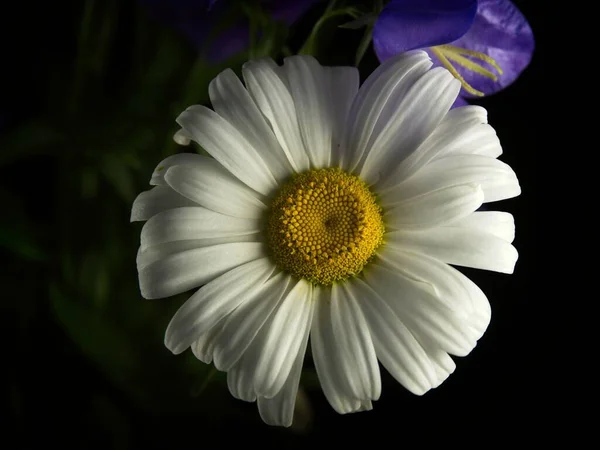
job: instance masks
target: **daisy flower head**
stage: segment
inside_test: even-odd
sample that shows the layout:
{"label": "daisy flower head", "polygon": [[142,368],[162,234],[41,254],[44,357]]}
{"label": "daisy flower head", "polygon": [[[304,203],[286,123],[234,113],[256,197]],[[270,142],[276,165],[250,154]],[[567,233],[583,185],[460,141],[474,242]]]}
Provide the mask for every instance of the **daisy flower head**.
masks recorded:
{"label": "daisy flower head", "polygon": [[133,204],[132,220],[144,222],[137,262],[142,296],[149,299],[168,297],[199,287],[174,315],[166,331],[165,344],[175,355],[191,348],[197,358],[227,373],[227,383],[233,397],[256,402],[266,424],[291,425],[300,375],[308,344],[324,395],[339,414],[371,409],[381,392],[380,364],[404,387],[418,396],[440,385],[456,367],[450,355],[465,356],[472,350],[490,322],[491,309],[484,293],[451,264],[512,274],[516,260],[513,216],[504,212],[478,211],[482,204],[520,195],[519,183],[513,169],[496,158],[503,152],[494,129],[487,124],[487,112],[477,105],[450,109],[462,86],[445,67],[432,68],[432,61],[424,51],[412,51],[386,60],[360,87],[356,67],[325,67],[309,56],[289,56],[281,67],[268,58],[245,63],[242,82],[231,70],[225,70],[209,84],[212,107],[191,106],[176,119],[181,127],[174,138],[183,145],[195,140],[210,156],[177,153],[161,162],[151,177],[152,190],[141,193]]}

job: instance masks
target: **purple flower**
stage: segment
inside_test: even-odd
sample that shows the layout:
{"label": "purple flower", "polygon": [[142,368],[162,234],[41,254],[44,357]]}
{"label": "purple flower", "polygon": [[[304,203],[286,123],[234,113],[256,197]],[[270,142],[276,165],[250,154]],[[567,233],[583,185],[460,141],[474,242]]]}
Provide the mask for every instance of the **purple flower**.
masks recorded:
{"label": "purple flower", "polygon": [[428,52],[435,64],[448,68],[464,85],[460,95],[466,98],[492,94],[510,85],[529,64],[534,48],[534,40],[531,28],[523,15],[510,0],[391,0],[384,8],[374,26],[373,41],[376,54],[381,61],[401,52],[416,49],[423,49]]}
{"label": "purple flower", "polygon": [[[151,15],[162,22],[174,27],[179,30],[193,42],[201,51],[205,51],[208,59],[214,62],[220,62],[248,48],[250,31],[248,21],[240,20],[218,33],[216,27],[219,21],[230,6],[231,2],[226,0],[140,0],[148,9]],[[261,0],[261,6],[272,19],[292,24],[318,0]]]}

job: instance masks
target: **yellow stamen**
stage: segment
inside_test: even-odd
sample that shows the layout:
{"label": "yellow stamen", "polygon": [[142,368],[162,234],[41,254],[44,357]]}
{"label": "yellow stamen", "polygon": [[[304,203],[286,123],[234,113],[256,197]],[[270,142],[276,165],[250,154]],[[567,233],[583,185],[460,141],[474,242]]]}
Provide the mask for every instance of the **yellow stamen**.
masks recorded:
{"label": "yellow stamen", "polygon": [[473,88],[458,72],[442,52],[436,47],[432,47],[431,49],[435,55],[439,58],[441,63],[449,70],[454,77],[460,81],[464,89],[468,92],[474,95],[480,96],[484,96],[484,93]]}
{"label": "yellow stamen", "polygon": [[315,284],[328,285],[359,274],[383,242],[384,227],[381,210],[367,185],[357,177],[346,173],[338,168],[313,169],[298,175],[282,187],[273,201],[268,219],[267,238],[269,248],[277,266],[297,277],[306,279]]}
{"label": "yellow stamen", "polygon": [[462,55],[470,56],[481,60],[489,64],[501,75],[504,73],[494,59],[484,53],[458,47],[451,45],[441,45],[441,47],[448,51]]}
{"label": "yellow stamen", "polygon": [[461,83],[465,90],[474,95],[483,96],[484,93],[473,88],[458,72],[452,64],[452,61],[465,68],[478,74],[491,79],[496,82],[498,77],[492,72],[476,62],[464,57],[469,56],[478,59],[490,65],[497,71],[500,76],[504,73],[494,59],[483,53],[450,45],[441,45],[431,48],[434,54],[439,58],[441,62]]}
{"label": "yellow stamen", "polygon": [[496,75],[490,71],[484,68],[471,60],[460,55],[460,54],[450,52],[445,55],[447,59],[455,62],[464,67],[481,75],[491,79],[495,81],[498,79]]}

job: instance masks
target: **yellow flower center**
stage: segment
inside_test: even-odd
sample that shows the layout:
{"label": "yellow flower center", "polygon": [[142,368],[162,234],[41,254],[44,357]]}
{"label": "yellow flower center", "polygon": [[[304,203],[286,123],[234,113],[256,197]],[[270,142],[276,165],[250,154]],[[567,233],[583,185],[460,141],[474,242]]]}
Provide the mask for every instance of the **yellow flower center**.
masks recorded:
{"label": "yellow flower center", "polygon": [[316,284],[328,285],[359,274],[383,241],[384,227],[381,210],[368,186],[357,177],[336,168],[311,170],[294,176],[277,194],[271,206],[267,228],[267,241],[276,264],[282,269],[300,278],[306,279]]}

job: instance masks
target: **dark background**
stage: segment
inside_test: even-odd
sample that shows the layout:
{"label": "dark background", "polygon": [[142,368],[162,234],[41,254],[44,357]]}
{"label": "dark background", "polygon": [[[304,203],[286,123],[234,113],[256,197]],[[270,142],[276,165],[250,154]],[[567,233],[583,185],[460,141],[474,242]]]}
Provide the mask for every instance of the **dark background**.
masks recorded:
{"label": "dark background", "polygon": [[[36,448],[41,445],[83,448],[174,448],[181,445],[201,447],[239,443],[266,448],[302,448],[314,444],[353,446],[363,441],[376,445],[403,445],[441,440],[470,446],[502,439],[536,440],[543,390],[537,381],[544,370],[538,353],[543,344],[537,330],[536,261],[538,188],[536,171],[541,128],[534,119],[543,109],[545,34],[542,12],[536,2],[515,2],[527,17],[536,35],[536,51],[531,65],[515,84],[500,94],[477,101],[485,107],[505,149],[501,159],[515,168],[524,193],[497,206],[515,216],[517,232],[514,244],[521,255],[513,275],[464,270],[487,294],[493,309],[492,323],[474,351],[466,358],[455,358],[458,368],[441,387],[416,398],[384,373],[382,395],[371,412],[340,416],[331,409],[312,377],[303,378],[305,397],[300,401],[299,416],[290,430],[264,426],[254,405],[232,399],[221,375],[211,371],[188,353],[175,357],[163,346],[162,335],[172,314],[186,297],[148,302],[138,294],[135,258],[141,225],[128,223],[131,201],[146,187],[151,171],[161,158],[177,150],[169,140],[176,128],[174,118],[186,105],[206,101],[206,86],[221,66],[197,62],[196,49],[174,30],[151,19],[135,1],[100,1],[89,25],[83,55],[79,48],[84,1],[18,3],[1,17],[2,77],[0,104],[0,191],[2,272],[3,388],[9,420],[2,420],[4,448]],[[347,30],[323,41],[319,57],[324,64],[350,64],[362,33]],[[324,6],[318,5],[289,31],[288,41],[292,52],[299,48]],[[359,67],[366,77],[378,63],[370,49]]]}

